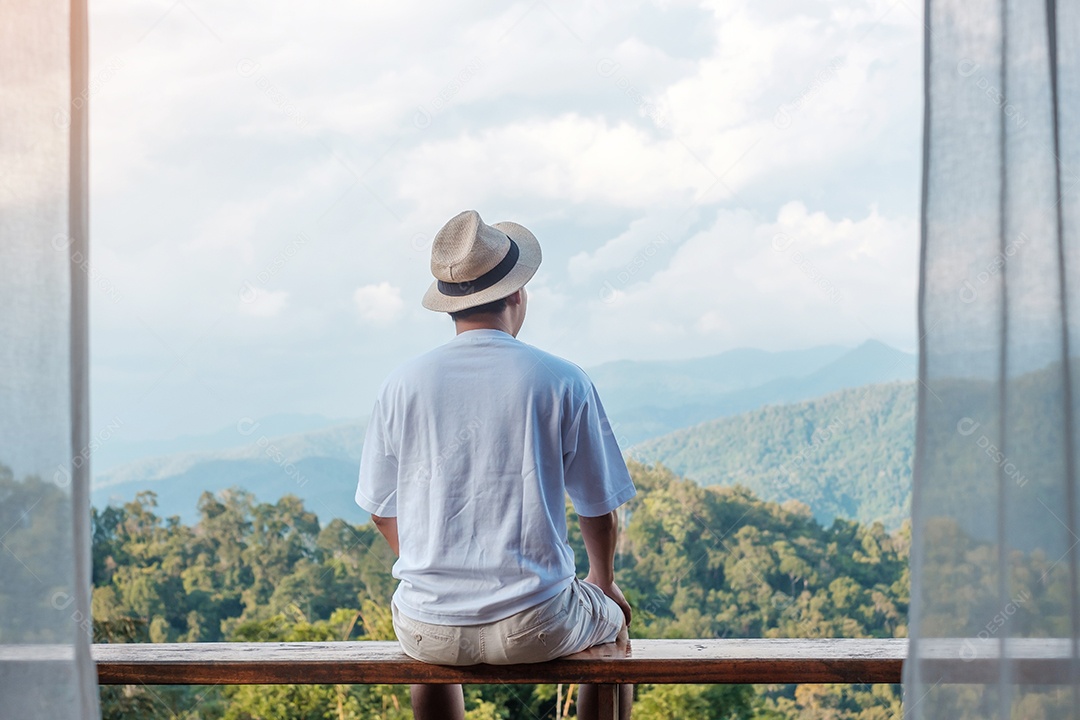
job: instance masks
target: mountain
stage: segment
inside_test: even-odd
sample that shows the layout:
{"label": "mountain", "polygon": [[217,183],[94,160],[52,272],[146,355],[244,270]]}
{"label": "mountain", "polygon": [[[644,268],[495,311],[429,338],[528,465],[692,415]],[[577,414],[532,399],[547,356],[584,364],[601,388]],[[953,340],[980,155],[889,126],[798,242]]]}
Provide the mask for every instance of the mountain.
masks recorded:
{"label": "mountain", "polygon": [[[197,518],[196,502],[201,493],[238,485],[270,501],[290,492],[301,496],[318,515],[362,520],[367,516],[352,502],[366,423],[358,421],[327,426],[331,421],[320,416],[291,415],[242,422],[207,435],[181,438],[159,447],[166,452],[120,464],[94,476],[91,501],[98,507],[130,501],[139,491],[152,489],[158,494],[159,514],[180,516],[185,523]],[[704,358],[681,361],[647,362],[622,361],[599,366],[588,371],[599,389],[621,448],[700,423],[756,410],[765,405],[804,400],[858,384],[914,377],[914,356],[870,340],[852,350],[831,346],[776,353],[744,349]],[[95,455],[94,468],[109,467],[100,455]],[[833,506],[825,504],[822,511],[828,516]],[[182,452],[167,451],[169,447],[180,447]]]}
{"label": "mountain", "polygon": [[764,499],[775,501],[798,500],[809,506],[817,520],[827,525],[837,516],[869,523],[878,520],[894,530],[910,515],[911,467],[914,445],[916,395],[914,382],[896,382],[840,391],[820,398],[793,404],[763,407],[737,416],[717,419],[634,445],[627,454],[645,463],[659,463],[706,486],[742,484]]}
{"label": "mountain", "polygon": [[[744,485],[766,500],[781,501],[796,499],[808,505],[818,520],[828,525],[836,517],[882,522],[892,530],[909,515],[915,402],[914,383],[891,383],[843,391],[802,403],[770,406],[683,429],[630,447],[626,454],[642,462],[659,463],[704,485]],[[131,463],[96,478],[91,498],[96,507],[130,501],[141,490],[156,491],[160,516],[179,515],[185,523],[197,518],[196,502],[201,493],[239,486],[271,502],[288,493],[300,496],[319,517],[367,518],[352,501],[365,429],[361,422],[276,438],[253,434],[250,445],[219,452],[187,453]]]}
{"label": "mountain", "polygon": [[803,376],[839,359],[849,351],[840,346],[822,346],[805,350],[774,352],[745,348],[728,351],[717,355],[678,361],[641,361],[623,360],[606,363],[586,369],[596,386],[609,413],[639,407],[676,408],[697,403],[704,397],[720,397],[731,392],[752,388],[782,378]]}
{"label": "mountain", "polygon": [[753,350],[739,350],[717,356],[679,363],[610,363],[588,371],[599,392],[621,446],[626,447],[673,431],[713,419],[735,415],[768,405],[801,401],[845,389],[871,384],[914,379],[917,373],[917,356],[890,347],[877,341],[870,340],[848,351],[831,346],[787,353],[769,353]]}
{"label": "mountain", "polygon": [[132,500],[139,491],[152,490],[157,494],[159,513],[163,516],[178,515],[184,523],[198,519],[197,500],[204,491],[216,492],[237,485],[272,501],[289,493],[302,497],[311,509],[322,517],[342,517],[358,523],[366,520],[367,514],[352,502],[366,426],[365,422],[354,422],[303,433],[274,437],[262,433],[263,427],[273,428],[273,424],[260,422],[243,428],[251,431],[246,445],[223,450],[185,453],[145,459],[123,465],[94,478],[91,495],[92,504],[100,508],[108,504],[119,505]]}

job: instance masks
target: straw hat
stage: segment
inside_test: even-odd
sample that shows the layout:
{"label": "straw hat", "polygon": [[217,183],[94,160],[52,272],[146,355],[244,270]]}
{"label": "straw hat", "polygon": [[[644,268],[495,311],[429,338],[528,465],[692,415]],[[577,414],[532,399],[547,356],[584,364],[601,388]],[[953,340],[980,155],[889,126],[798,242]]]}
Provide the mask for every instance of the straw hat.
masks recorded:
{"label": "straw hat", "polygon": [[470,210],[459,214],[446,223],[433,240],[430,269],[436,279],[426,292],[422,303],[425,308],[440,312],[454,312],[504,298],[522,287],[533,277],[542,260],[540,245],[534,235],[526,228],[513,222],[502,222],[487,226],[476,211]]}

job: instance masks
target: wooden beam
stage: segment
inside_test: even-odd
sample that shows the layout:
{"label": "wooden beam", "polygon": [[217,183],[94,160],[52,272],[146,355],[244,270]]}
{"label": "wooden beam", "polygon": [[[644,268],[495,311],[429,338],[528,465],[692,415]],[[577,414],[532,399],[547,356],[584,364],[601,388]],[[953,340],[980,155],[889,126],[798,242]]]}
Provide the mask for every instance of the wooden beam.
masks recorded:
{"label": "wooden beam", "polygon": [[608,720],[620,720],[620,712],[619,697],[620,685],[608,684],[604,684],[597,686],[598,698],[597,714],[601,719]]}
{"label": "wooden beam", "polygon": [[896,639],[717,639],[713,640],[633,640],[627,645],[605,644],[556,661],[530,665],[450,667],[420,663],[404,655],[396,642],[226,643],[99,644],[92,647],[101,684],[267,684],[562,683],[899,683],[908,640]]}

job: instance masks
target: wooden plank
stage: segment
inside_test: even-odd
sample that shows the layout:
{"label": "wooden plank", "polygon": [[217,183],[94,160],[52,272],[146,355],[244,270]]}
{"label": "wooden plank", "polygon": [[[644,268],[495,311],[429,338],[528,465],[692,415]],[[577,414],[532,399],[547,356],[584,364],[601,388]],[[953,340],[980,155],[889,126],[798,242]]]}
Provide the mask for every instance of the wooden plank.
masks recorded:
{"label": "wooden plank", "polygon": [[[557,661],[534,665],[452,667],[421,664],[405,656],[395,642],[299,643],[207,643],[94,645],[93,651],[102,684],[190,684],[357,683],[403,684],[417,682],[446,683],[822,683],[898,683],[908,648],[907,639],[865,640],[724,639],[720,640],[634,640],[628,645],[600,646]],[[918,669],[926,683],[997,683],[1001,677],[1002,639],[923,639],[918,646]],[[1080,665],[1074,658],[1073,641],[1066,638],[1006,639],[1005,654],[1010,658],[1007,677],[1018,683],[1068,683],[1077,676]],[[71,659],[69,646],[0,645],[0,663],[49,662],[61,664]]]}
{"label": "wooden plank", "polygon": [[602,645],[557,661],[531,665],[450,667],[420,663],[404,655],[396,642],[99,644],[92,648],[101,684],[279,684],[538,683],[891,683],[899,683],[908,640],[898,639],[719,639],[715,640],[633,640],[628,644]]}
{"label": "wooden plank", "polygon": [[[722,639],[718,640],[633,640],[629,647],[616,645],[601,646],[567,658],[538,665],[456,668],[421,664],[405,656],[395,642],[109,644],[92,646],[102,684],[258,684],[291,683],[303,684],[358,683],[403,684],[415,682],[464,683],[820,683],[900,682],[909,642],[901,639],[863,640]],[[1069,684],[1080,672],[1073,641],[1067,638],[922,639],[917,646],[917,669],[925,683],[997,683],[1001,677],[1000,658],[1003,650],[1009,661],[1007,677],[1016,683]],[[61,668],[74,660],[69,645],[0,644],[0,673],[5,665],[53,664]]]}

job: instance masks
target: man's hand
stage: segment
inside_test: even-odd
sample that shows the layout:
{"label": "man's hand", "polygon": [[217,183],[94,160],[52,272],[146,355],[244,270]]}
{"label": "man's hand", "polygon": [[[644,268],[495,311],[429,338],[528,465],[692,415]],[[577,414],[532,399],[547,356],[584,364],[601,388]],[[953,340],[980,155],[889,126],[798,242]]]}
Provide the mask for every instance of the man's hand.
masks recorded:
{"label": "man's hand", "polygon": [[630,605],[624,596],[621,590],[616,583],[611,582],[606,585],[596,582],[591,573],[584,580],[600,588],[605,595],[613,600],[622,609],[628,628],[630,623],[632,614]]}
{"label": "man's hand", "polygon": [[586,580],[600,588],[606,596],[615,601],[623,611],[628,626],[631,618],[631,609],[621,590],[614,581],[614,557],[618,534],[617,514],[613,511],[602,516],[592,517],[579,516],[579,522],[590,566]]}

